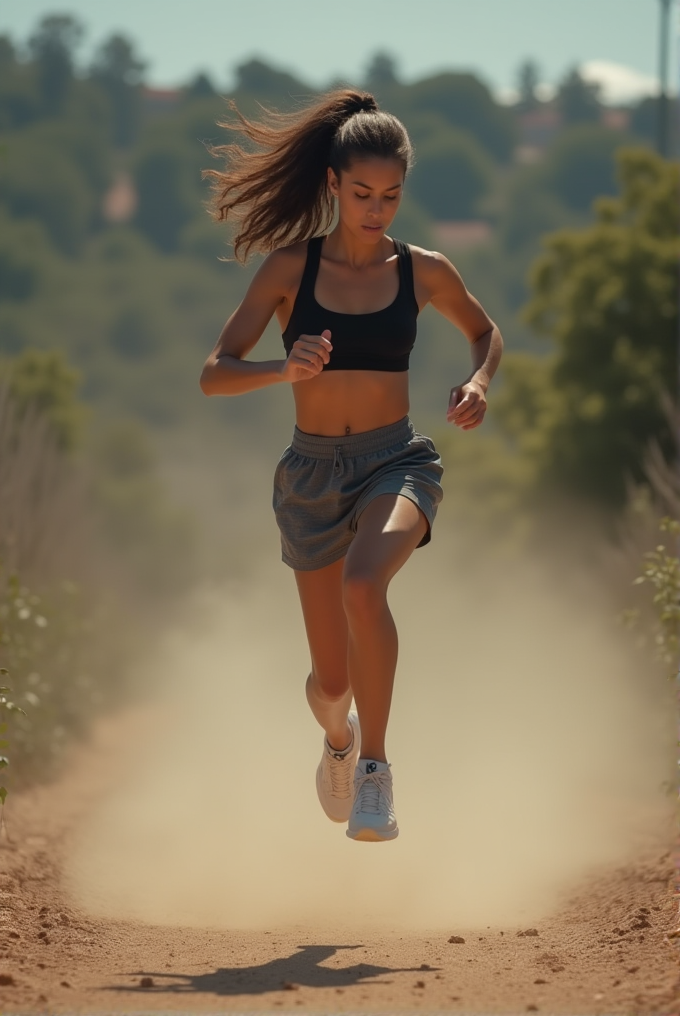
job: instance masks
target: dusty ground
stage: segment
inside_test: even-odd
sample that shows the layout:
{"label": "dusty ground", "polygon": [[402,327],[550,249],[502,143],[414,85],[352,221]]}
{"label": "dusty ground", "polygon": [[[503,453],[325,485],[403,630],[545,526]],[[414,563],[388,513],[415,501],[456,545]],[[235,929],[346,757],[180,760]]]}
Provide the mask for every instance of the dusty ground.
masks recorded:
{"label": "dusty ground", "polygon": [[[595,872],[549,916],[528,927],[510,925],[472,929],[452,924],[447,933],[415,934],[375,932],[358,926],[290,926],[253,931],[159,925],[89,916],[74,901],[62,876],[75,834],[90,812],[120,779],[120,743],[137,721],[122,717],[101,728],[90,744],[77,750],[66,774],[57,784],[7,799],[10,842],[3,838],[0,854],[0,1005],[2,1013],[217,1012],[254,1010],[336,1012],[448,1011],[457,1013],[664,1014],[680,1012],[680,948],[669,934],[677,927],[672,820],[655,829],[627,862]],[[365,849],[390,850],[390,845],[361,845]]]}

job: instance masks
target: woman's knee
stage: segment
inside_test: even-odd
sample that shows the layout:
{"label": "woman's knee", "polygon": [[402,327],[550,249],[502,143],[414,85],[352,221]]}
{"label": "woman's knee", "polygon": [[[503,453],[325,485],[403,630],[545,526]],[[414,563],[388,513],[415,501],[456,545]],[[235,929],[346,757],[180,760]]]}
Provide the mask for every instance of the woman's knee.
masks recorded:
{"label": "woman's knee", "polygon": [[316,667],[309,675],[306,683],[306,692],[308,700],[314,698],[328,705],[338,704],[347,695],[349,688],[349,682],[347,673],[346,658],[338,661],[337,666],[319,671]]}
{"label": "woman's knee", "polygon": [[343,577],[343,605],[349,622],[370,621],[383,612],[386,606],[386,586],[382,578],[368,570],[362,569],[347,569]]}

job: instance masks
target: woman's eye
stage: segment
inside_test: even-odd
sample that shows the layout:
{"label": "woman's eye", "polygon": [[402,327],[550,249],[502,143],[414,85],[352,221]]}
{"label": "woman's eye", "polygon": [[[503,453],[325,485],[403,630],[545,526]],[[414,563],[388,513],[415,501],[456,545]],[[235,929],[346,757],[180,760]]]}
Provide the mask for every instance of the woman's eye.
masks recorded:
{"label": "woman's eye", "polygon": [[358,199],[363,200],[364,200],[368,199],[369,195],[367,194],[360,194],[356,193],[355,195]]}
{"label": "woman's eye", "polygon": [[385,200],[392,202],[397,200],[397,195],[385,195]]}

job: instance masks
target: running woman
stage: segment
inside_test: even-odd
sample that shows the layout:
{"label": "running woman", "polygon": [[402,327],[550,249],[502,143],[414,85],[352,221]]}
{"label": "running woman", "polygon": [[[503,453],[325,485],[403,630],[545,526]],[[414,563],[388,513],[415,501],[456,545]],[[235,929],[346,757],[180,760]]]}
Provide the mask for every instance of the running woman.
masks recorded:
{"label": "running woman", "polygon": [[[420,309],[430,303],[466,336],[471,346],[472,371],[467,380],[451,389],[446,419],[465,431],[478,427],[485,417],[487,388],[501,357],[502,336],[446,257],[387,236],[414,156],[405,126],[363,91],[336,89],[300,113],[223,123],[247,143],[214,147],[211,153],[227,160],[224,171],[211,170],[215,218],[236,220],[234,255],[244,261],[252,250],[267,254],[241,303],[228,320],[203,370],[200,386],[206,395],[238,395],[275,384],[292,385],[297,425],[274,473],[273,505],[281,536],[283,561],[294,570],[312,661],[305,692],[311,711],[326,734],[315,783],[322,808],[333,822],[348,823],[347,836],[359,841],[387,841],[398,836],[391,771],[384,746],[397,659],[397,631],[386,599],[389,583],[417,547],[427,545],[441,496],[442,463],[431,439],[416,432],[409,418],[408,367]],[[274,313],[281,327],[285,359],[255,362],[247,359]]]}

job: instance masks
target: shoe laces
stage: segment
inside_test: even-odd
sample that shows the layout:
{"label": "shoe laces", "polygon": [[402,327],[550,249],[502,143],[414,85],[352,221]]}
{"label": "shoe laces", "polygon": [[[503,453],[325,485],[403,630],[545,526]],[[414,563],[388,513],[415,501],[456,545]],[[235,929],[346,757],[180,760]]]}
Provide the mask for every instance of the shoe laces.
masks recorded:
{"label": "shoe laces", "polygon": [[392,779],[389,770],[363,774],[355,778],[354,784],[355,792],[355,802],[354,809],[356,813],[389,814],[392,807]]}
{"label": "shoe laces", "polygon": [[330,784],[330,792],[332,796],[339,797],[345,799],[350,796],[351,791],[353,763],[351,748],[346,754],[339,757],[334,752],[327,752],[327,768]]}

